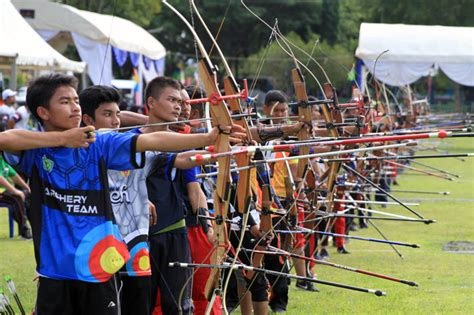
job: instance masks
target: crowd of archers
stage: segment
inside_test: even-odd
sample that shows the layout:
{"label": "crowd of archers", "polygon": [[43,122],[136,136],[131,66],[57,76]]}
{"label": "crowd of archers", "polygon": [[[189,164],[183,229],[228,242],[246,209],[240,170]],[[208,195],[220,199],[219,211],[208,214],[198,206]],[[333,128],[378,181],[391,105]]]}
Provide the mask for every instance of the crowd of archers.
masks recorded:
{"label": "crowd of archers", "polygon": [[[157,77],[147,84],[145,94],[147,115],[119,110],[120,95],[113,87],[91,86],[77,94],[75,77],[56,74],[39,77],[29,83],[26,106],[3,116],[9,130],[0,133],[2,155],[1,199],[13,207],[21,236],[33,239],[39,280],[35,310],[36,314],[191,314],[219,314],[239,307],[242,314],[284,312],[288,303],[289,278],[295,278],[297,288],[317,292],[314,282],[378,294],[382,292],[318,280],[314,269],[316,262],[349,269],[329,262],[328,235],[332,238],[338,254],[349,254],[344,242],[350,230],[366,228],[372,213],[384,213],[370,210],[370,203],[387,204],[387,195],[397,167],[390,162],[382,164],[378,158],[387,154],[377,143],[392,139],[354,136],[366,133],[393,130],[408,122],[390,119],[382,106],[366,106],[370,101],[357,95],[341,115],[346,122],[323,118],[329,102],[323,103],[312,97],[291,104],[283,91],[273,90],[266,94],[263,109],[264,118],[255,119],[247,130],[237,123],[257,115],[231,112],[236,122],[226,126],[206,123],[205,111],[206,91],[194,86],[185,87],[171,78]],[[231,164],[227,173],[215,162],[220,156],[215,151],[222,137],[229,138],[237,165]],[[215,199],[217,178],[222,173],[231,174],[225,200]],[[354,152],[365,149],[354,146],[365,141],[375,143],[358,161]],[[24,120],[35,120],[44,132],[24,131]],[[411,285],[416,283],[354,269],[352,270]],[[298,170],[303,148],[308,148],[303,174]],[[11,92],[0,109],[13,108],[14,96]],[[243,168],[239,162],[242,157],[251,157],[255,162]],[[218,212],[219,200],[228,206],[228,216]],[[220,261],[216,260],[215,253],[223,248],[226,258]],[[310,112],[309,123],[303,120],[302,109]],[[369,201],[369,184],[378,191]],[[330,138],[332,130],[340,133],[342,140]],[[303,132],[311,135],[304,141],[296,141]],[[333,180],[329,181],[335,163],[338,167]],[[406,139],[406,135],[396,135],[393,140]],[[362,107],[364,111],[363,123],[359,122]],[[249,184],[241,189],[244,176]],[[243,204],[240,200],[246,192],[248,197]],[[321,159],[325,154],[333,159]],[[332,104],[337,104],[333,93]],[[294,266],[295,275],[289,275]]]}
{"label": "crowd of archers", "polygon": [[[376,94],[374,99],[355,91],[351,103],[339,104],[335,89],[329,84],[322,85],[320,98],[308,96],[298,60],[291,72],[295,102],[291,103],[284,92],[275,89],[266,94],[263,107],[264,118],[255,118],[247,85],[241,92],[229,70],[222,86],[217,85],[217,72],[193,28],[176,10],[163,0],[190,28],[203,59],[199,62],[200,86],[186,86],[168,77],[157,77],[147,83],[144,100],[147,115],[119,110],[120,96],[114,88],[99,85],[86,88],[78,94],[76,78],[58,74],[39,77],[29,83],[25,106],[12,111],[12,91],[6,91],[0,111],[7,110],[4,121],[9,130],[0,133],[2,201],[12,206],[23,237],[33,239],[38,283],[35,314],[222,314],[239,307],[242,314],[286,312],[290,279],[302,290],[317,291],[315,283],[382,296],[385,292],[317,279],[315,265],[324,265],[413,286],[415,282],[329,262],[330,239],[336,247],[335,255],[349,253],[344,242],[350,237],[399,246],[418,247],[413,244],[348,235],[350,230],[375,225],[373,220],[386,220],[433,223],[388,192],[398,170],[405,165],[391,161],[415,158],[402,153],[417,139],[454,136],[454,132],[439,131],[433,128],[411,129],[416,121],[416,110],[411,107],[408,115],[392,115]],[[370,208],[372,204],[388,205],[387,196],[416,217],[397,215]],[[37,122],[43,132],[22,130],[29,118]],[[0,292],[0,313],[9,311]],[[206,103],[211,117],[205,117]]]}

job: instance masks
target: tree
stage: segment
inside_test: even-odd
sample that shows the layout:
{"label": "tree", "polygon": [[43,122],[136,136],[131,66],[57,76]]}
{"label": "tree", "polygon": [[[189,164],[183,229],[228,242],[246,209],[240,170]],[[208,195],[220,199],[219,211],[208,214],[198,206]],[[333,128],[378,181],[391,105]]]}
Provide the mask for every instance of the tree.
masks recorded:
{"label": "tree", "polygon": [[337,37],[338,39],[338,44],[339,44],[347,48],[349,52],[354,52],[358,44],[358,40],[360,25],[363,21],[367,21],[366,13],[364,9],[360,4],[360,0],[343,0],[339,2],[339,13],[340,17],[337,29],[338,33]]}
{"label": "tree", "polygon": [[[272,31],[266,27],[253,16],[236,0],[228,1],[195,1],[198,8],[214,36],[218,34],[218,42],[226,56],[231,56],[233,67],[237,70],[240,58],[245,57],[257,52],[265,46]],[[320,24],[321,1],[303,2],[296,0],[284,0],[264,1],[254,0],[245,2],[255,13],[273,26],[277,18],[279,27],[284,34],[293,31],[306,41]],[[173,53],[180,52],[179,59],[183,56],[191,57],[196,55],[194,39],[181,22],[171,10],[164,7],[162,12],[153,19],[151,26],[157,30],[156,35],[167,49]],[[198,33],[208,49],[212,46],[195,14],[191,15],[188,1],[178,2],[174,0],[173,4],[189,21],[193,22]]]}
{"label": "tree", "polygon": [[[353,61],[353,55],[340,45],[330,46],[328,43],[319,41],[320,37],[316,34],[312,34],[307,43],[295,33],[290,33],[286,37],[298,47],[310,54],[319,64],[321,68],[312,60],[306,55],[297,50],[292,50],[297,59],[307,65],[311,72],[316,78],[321,83],[327,82],[326,74],[329,78],[329,81],[339,90],[343,90],[348,83],[347,79],[347,75],[352,67]],[[294,66],[293,59],[284,52],[277,43],[273,42],[270,46],[263,48],[257,53],[250,56],[243,62],[241,71],[242,75],[252,79],[256,79],[265,77],[274,84],[274,88],[283,90],[292,95],[292,85],[290,71]],[[306,80],[308,93],[314,95],[321,95],[320,87],[307,70],[303,70]],[[258,72],[259,66],[263,62],[263,67]]]}
{"label": "tree", "polygon": [[147,29],[155,14],[159,13],[161,9],[161,2],[154,0],[99,0],[64,0],[59,2],[70,5],[83,10],[106,14],[117,16],[127,19]]}
{"label": "tree", "polygon": [[323,0],[322,11],[322,24],[321,22],[320,32],[322,39],[327,41],[331,46],[335,44],[337,40],[339,19],[339,0]]}
{"label": "tree", "polygon": [[395,1],[373,0],[360,0],[360,5],[367,10],[366,12],[369,21],[377,23],[400,23],[422,25],[468,26],[474,26],[474,19],[472,13],[474,10],[474,1],[470,0],[439,0],[435,1],[429,0],[401,0]]}

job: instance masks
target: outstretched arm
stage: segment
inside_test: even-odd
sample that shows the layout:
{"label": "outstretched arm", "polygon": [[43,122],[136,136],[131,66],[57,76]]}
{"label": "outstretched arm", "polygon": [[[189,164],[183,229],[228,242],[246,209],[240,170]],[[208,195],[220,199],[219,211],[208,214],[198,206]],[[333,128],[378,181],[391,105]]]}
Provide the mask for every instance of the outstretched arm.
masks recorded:
{"label": "outstretched arm", "polygon": [[120,123],[122,127],[126,127],[144,125],[148,123],[148,116],[142,114],[129,111],[121,111],[120,114]]}
{"label": "outstretched arm", "polygon": [[88,147],[90,142],[91,143],[95,141],[94,127],[90,126],[82,128],[75,128],[61,132],[36,132],[24,130],[10,130],[0,133],[0,150],[13,152],[46,147],[58,147],[62,146],[67,147]]}
{"label": "outstretched arm", "polygon": [[216,126],[212,131],[206,134],[182,134],[171,132],[156,132],[139,135],[137,142],[136,149],[138,152],[151,151],[178,151],[204,147],[215,143],[220,132],[229,133],[231,142],[238,143],[245,135],[243,128],[237,125],[233,125],[232,127],[222,127],[220,131]]}

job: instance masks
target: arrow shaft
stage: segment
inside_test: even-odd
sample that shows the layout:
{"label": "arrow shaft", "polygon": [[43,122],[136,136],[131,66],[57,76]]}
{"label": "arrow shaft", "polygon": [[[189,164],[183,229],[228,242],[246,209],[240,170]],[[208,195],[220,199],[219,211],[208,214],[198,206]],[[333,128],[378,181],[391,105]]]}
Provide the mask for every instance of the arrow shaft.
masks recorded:
{"label": "arrow shaft", "polygon": [[345,208],[356,210],[360,210],[364,212],[379,214],[404,219],[414,219],[408,217],[394,214],[381,211],[374,210],[360,207],[348,205],[346,205]]}
{"label": "arrow shaft", "polygon": [[373,187],[383,193],[384,193],[392,199],[398,203],[406,209],[417,216],[418,218],[423,219],[425,218],[420,214],[406,205],[397,198],[391,194],[369,179],[364,176],[360,173],[351,167],[347,165],[343,165],[343,167],[347,170],[351,172],[361,179],[368,183]]}
{"label": "arrow shaft", "polygon": [[[367,200],[353,200],[349,201],[345,199],[335,199],[331,201],[333,201],[343,203],[355,203],[360,204],[358,203],[367,204],[372,204],[391,205],[397,205],[400,203],[396,202],[386,202]],[[419,203],[405,203],[405,205],[415,206],[419,206]],[[328,200],[319,199],[319,202],[324,203],[329,202]]]}
{"label": "arrow shaft", "polygon": [[[225,152],[205,154],[198,154],[189,158],[191,161],[196,162],[208,161],[222,157],[233,156],[244,154],[253,154],[259,151],[290,151],[298,147],[306,147],[312,145],[317,145],[319,143],[303,142],[301,143],[278,145],[256,146],[239,147],[233,150]],[[272,162],[299,159],[304,159],[342,154],[379,150],[403,147],[410,145],[415,145],[417,143],[409,142],[407,143],[403,143],[381,146],[347,150],[324,152],[312,154],[306,154],[281,158],[261,160],[263,161]],[[328,142],[324,142],[324,145],[333,143]]]}
{"label": "arrow shaft", "polygon": [[459,175],[437,168],[430,165],[425,164],[418,161],[412,161],[412,163],[422,166],[427,168],[438,172],[444,174],[458,178],[460,177]]}
{"label": "arrow shaft", "polygon": [[318,221],[326,218],[333,217],[339,217],[356,218],[360,218],[374,220],[399,221],[406,222],[422,222],[426,224],[432,223],[436,222],[434,220],[426,219],[411,219],[393,218],[377,217],[369,216],[365,216],[346,214],[333,213],[329,213],[324,216],[325,217],[320,217],[312,219],[306,220],[303,222],[309,222]]}
{"label": "arrow shaft", "polygon": [[351,157],[347,158],[325,159],[319,159],[319,161],[324,162],[332,162],[355,161],[362,161],[385,160],[406,160],[419,159],[442,158],[449,158],[470,157],[474,157],[474,153],[464,153],[460,154],[443,154],[429,155],[407,156],[400,155],[394,156],[372,157]]}
{"label": "arrow shaft", "polygon": [[416,172],[430,176],[436,177],[448,180],[453,180],[453,179],[445,175],[438,174],[431,172],[419,169],[408,165],[402,164],[395,162],[391,161],[387,161],[388,164],[402,168],[408,169]]}
{"label": "arrow shaft", "polygon": [[327,232],[315,231],[316,234],[320,234],[325,235],[339,237],[347,237],[353,239],[367,241],[379,243],[390,244],[394,245],[410,247],[414,248],[418,248],[420,247],[416,244],[412,244],[403,242],[392,241],[388,240],[377,239],[364,237],[349,235],[340,234]]}
{"label": "arrow shaft", "polygon": [[[240,270],[244,270],[256,272],[287,278],[311,282],[355,291],[374,294],[377,296],[384,296],[387,294],[384,292],[379,290],[369,289],[348,285],[329,281],[323,280],[300,276],[285,273],[276,271],[269,270],[261,268],[253,267],[241,264],[234,264],[232,269]],[[197,268],[209,268],[228,269],[232,266],[229,264],[218,265],[204,264],[183,263],[173,262],[168,264],[171,267],[181,267],[188,268],[186,267]]]}
{"label": "arrow shaft", "polygon": [[[267,247],[273,251],[264,251],[256,250],[253,252],[258,252],[264,254],[282,255],[285,256],[304,260],[313,262],[319,264],[336,268],[348,271],[354,272],[388,280],[405,284],[412,286],[418,286],[415,282],[404,280],[390,276],[385,275],[361,269],[329,262],[324,260],[321,260],[292,253],[282,250],[272,246]],[[246,251],[251,251],[250,249]]]}
{"label": "arrow shaft", "polygon": [[[423,194],[442,195],[448,195],[451,193],[449,192],[443,192],[425,191],[405,190],[391,190],[392,193],[410,193]],[[366,190],[358,191],[346,191],[347,193],[356,194],[360,194],[373,193],[376,195],[384,195],[386,194],[376,191],[378,190],[372,189],[374,190],[370,190],[364,191]]]}
{"label": "arrow shaft", "polygon": [[[258,150],[265,151],[278,151],[291,150],[297,147],[301,146],[336,145],[350,145],[363,143],[382,142],[392,141],[411,140],[431,138],[442,138],[452,135],[444,131],[439,132],[427,133],[408,135],[400,135],[381,137],[376,137],[360,138],[339,140],[318,142],[306,142],[295,144],[274,145],[255,147],[256,146],[243,147],[233,151],[201,155],[197,155],[190,158],[193,161],[198,161],[207,160],[230,155],[251,154]],[[369,151],[375,150],[374,148],[384,149],[384,146],[376,147],[342,151],[300,155],[296,157],[290,157],[279,159],[266,160],[272,162],[288,159],[288,160],[295,159],[302,159],[340,154]],[[395,148],[386,146],[385,148]]]}
{"label": "arrow shaft", "polygon": [[282,161],[300,159],[315,158],[319,157],[336,155],[352,153],[363,152],[388,149],[397,148],[408,146],[416,145],[416,143],[410,142],[406,143],[403,143],[388,145],[379,146],[363,148],[346,150],[338,151],[325,152],[312,154],[293,156],[271,159],[261,160],[257,160],[253,163],[268,163]]}

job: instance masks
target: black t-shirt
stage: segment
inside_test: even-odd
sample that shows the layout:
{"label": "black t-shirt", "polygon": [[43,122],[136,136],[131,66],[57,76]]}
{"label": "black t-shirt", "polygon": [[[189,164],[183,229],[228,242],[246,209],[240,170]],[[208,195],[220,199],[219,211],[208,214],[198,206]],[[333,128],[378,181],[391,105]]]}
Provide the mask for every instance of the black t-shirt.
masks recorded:
{"label": "black t-shirt", "polygon": [[[174,164],[176,157],[176,153],[159,153],[151,159],[151,165],[148,173],[146,182],[147,186],[149,200],[155,205],[157,214],[157,224],[150,226],[149,235],[153,235],[185,218],[186,214],[186,207],[182,195],[180,187],[179,180],[182,177],[181,170],[174,168]],[[186,227],[172,230],[172,232],[186,233]],[[150,161],[147,153],[147,164]]]}

